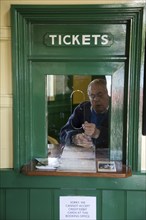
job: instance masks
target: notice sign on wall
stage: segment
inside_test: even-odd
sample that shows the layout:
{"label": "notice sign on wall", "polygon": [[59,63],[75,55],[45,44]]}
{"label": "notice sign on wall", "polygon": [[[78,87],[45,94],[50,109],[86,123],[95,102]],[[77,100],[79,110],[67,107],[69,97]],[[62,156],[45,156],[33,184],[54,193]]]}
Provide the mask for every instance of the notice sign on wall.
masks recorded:
{"label": "notice sign on wall", "polygon": [[60,199],[60,220],[96,220],[96,197],[86,196],[61,196]]}

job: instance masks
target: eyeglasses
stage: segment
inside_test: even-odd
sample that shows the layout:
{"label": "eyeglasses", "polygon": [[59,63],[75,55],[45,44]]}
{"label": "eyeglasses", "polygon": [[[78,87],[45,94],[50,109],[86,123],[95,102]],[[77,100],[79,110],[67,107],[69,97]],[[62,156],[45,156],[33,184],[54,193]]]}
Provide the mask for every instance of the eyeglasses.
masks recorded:
{"label": "eyeglasses", "polygon": [[98,99],[96,98],[102,99],[106,93],[98,93],[96,94],[90,94],[89,97],[92,101],[93,100]]}

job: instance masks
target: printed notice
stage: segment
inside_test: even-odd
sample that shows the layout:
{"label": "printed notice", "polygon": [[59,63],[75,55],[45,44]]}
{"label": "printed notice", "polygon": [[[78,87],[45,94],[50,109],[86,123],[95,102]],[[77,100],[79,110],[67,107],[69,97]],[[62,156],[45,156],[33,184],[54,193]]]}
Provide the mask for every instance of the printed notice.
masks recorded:
{"label": "printed notice", "polygon": [[96,197],[86,196],[60,196],[60,220],[96,220]]}

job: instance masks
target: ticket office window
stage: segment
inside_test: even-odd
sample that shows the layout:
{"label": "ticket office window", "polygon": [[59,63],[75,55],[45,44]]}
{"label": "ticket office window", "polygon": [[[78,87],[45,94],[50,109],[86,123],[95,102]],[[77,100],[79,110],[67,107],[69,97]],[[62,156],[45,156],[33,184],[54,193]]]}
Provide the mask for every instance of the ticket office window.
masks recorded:
{"label": "ticket office window", "polygon": [[54,138],[59,142],[60,140],[60,130],[66,123],[76,107],[83,102],[88,101],[89,101],[87,90],[88,85],[92,80],[97,79],[103,79],[105,80],[107,84],[107,88],[109,97],[111,97],[111,76],[109,75],[104,76],[100,75],[47,75],[47,89],[48,115],[48,136],[51,136],[50,135]]}
{"label": "ticket office window", "polygon": [[[81,7],[82,13],[79,11],[77,6],[69,6],[65,7],[61,6],[49,6],[40,8],[36,6],[14,6],[12,8],[12,49],[13,53],[14,95],[14,153],[15,161],[14,167],[18,168],[28,161],[35,157],[45,157],[47,152],[48,123],[49,119],[48,110],[47,81],[47,76],[69,76],[71,79],[74,76],[110,76],[111,80],[111,97],[110,136],[109,138],[111,159],[118,160],[122,160],[124,164],[129,164],[134,170],[138,170],[138,159],[137,152],[139,151],[138,132],[140,126],[139,119],[139,104],[138,100],[139,92],[135,95],[132,91],[136,90],[139,91],[139,84],[141,77],[141,65],[142,61],[141,57],[135,54],[141,54],[141,49],[143,45],[142,28],[143,6],[139,7],[126,7],[126,13],[124,7],[119,5],[118,8],[112,6],[106,10],[106,6],[96,6]],[[50,96],[53,102],[54,96]],[[134,162],[136,156],[137,163]],[[68,12],[71,11],[73,16]],[[63,17],[60,12],[64,13]]]}

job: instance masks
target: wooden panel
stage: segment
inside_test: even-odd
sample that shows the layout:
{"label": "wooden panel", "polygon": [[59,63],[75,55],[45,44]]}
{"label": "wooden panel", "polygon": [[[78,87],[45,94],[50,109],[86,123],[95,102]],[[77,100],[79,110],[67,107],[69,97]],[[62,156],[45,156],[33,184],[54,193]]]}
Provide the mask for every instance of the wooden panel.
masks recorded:
{"label": "wooden panel", "polygon": [[[63,21],[67,24],[57,24],[53,25],[47,24],[40,24],[37,22],[36,24],[32,24],[31,31],[32,29],[32,42],[30,43],[31,49],[31,55],[50,56],[69,56],[82,57],[80,56],[88,57],[89,53],[93,56],[98,56],[98,55],[102,56],[109,55],[125,55],[126,51],[125,49],[126,41],[126,30],[127,24],[118,24],[119,21],[114,24],[109,23],[106,21],[101,24],[95,24],[91,23],[97,21],[98,18],[98,8],[94,14],[93,10],[88,7],[87,11],[84,11],[85,17],[81,11],[78,14],[77,10],[73,12],[72,8],[71,11],[72,16],[67,16],[70,14],[68,9],[68,14],[66,17],[66,13],[64,10]],[[97,44],[98,45],[93,45],[93,43],[89,45],[82,44],[82,42],[79,38],[85,34],[102,34],[106,32],[109,36],[109,44],[105,46]],[[49,34],[56,34],[56,38],[55,42],[58,41],[58,35],[70,35],[70,45],[68,46],[62,44],[62,40],[60,45],[51,45],[49,41]],[[80,35],[78,39],[80,44],[73,43],[73,35]],[[76,16],[83,16],[77,19],[77,24],[72,24],[72,19],[75,23]],[[89,19],[92,13],[92,20],[94,16],[94,21]],[[90,26],[86,20],[88,15],[88,22],[90,22]],[[48,12],[46,16],[49,15],[49,9]],[[103,17],[107,16],[105,13]],[[62,18],[60,17],[58,23]],[[107,18],[109,20],[109,14]],[[89,39],[92,41],[92,37]],[[98,43],[100,40],[98,38]],[[101,8],[100,11],[101,14]]]}
{"label": "wooden panel", "polygon": [[17,188],[21,189],[26,188],[26,186],[33,189],[34,188],[48,188],[52,189],[65,188],[71,187],[69,188],[79,188],[86,189],[88,188],[90,190],[94,188],[98,189],[119,190],[126,190],[146,191],[146,178],[144,174],[142,175],[132,175],[131,177],[125,178],[117,178],[115,181],[115,178],[105,178],[89,177],[85,177],[63,176],[47,176],[43,177],[38,176],[34,177],[22,175],[22,174],[18,175],[18,173],[11,170],[9,170],[2,172],[0,170],[0,176],[1,180],[0,187],[4,189],[7,188]]}
{"label": "wooden panel", "polygon": [[124,191],[103,191],[102,196],[102,212],[103,220],[124,220],[125,218],[125,200],[125,195]]}
{"label": "wooden panel", "polygon": [[28,201],[28,190],[22,189],[11,189],[6,191],[6,220],[27,220],[28,218],[29,205]]}
{"label": "wooden panel", "polygon": [[139,191],[141,192],[135,191],[129,191],[127,194],[127,219],[138,220],[145,220],[146,218],[146,190],[145,192]]}
{"label": "wooden panel", "polygon": [[[25,187],[25,189],[18,189],[18,186],[16,186],[16,182],[21,185],[20,178],[14,181],[12,185],[10,180],[11,189],[0,189],[0,220],[42,220],[42,215],[44,220],[59,220],[59,196],[91,196],[96,197],[97,201],[97,220],[146,220],[146,192],[145,187],[141,186],[142,179],[137,182],[136,179],[132,179],[129,183],[130,178],[124,180],[122,185],[122,180],[109,179],[93,178],[75,178],[77,181],[76,185],[74,180],[70,178],[58,179],[56,176],[55,179],[52,177],[46,178],[48,177],[35,178],[31,177],[32,183],[29,184],[28,182],[23,180]],[[53,182],[59,182],[60,186],[63,188],[57,189],[57,185],[53,185]],[[66,186],[64,186],[61,184],[66,181]],[[52,186],[48,185],[51,180],[52,182]],[[136,188],[133,188],[132,181]],[[26,178],[30,180],[29,176]],[[95,183],[93,180],[96,180],[96,185]],[[108,188],[112,188],[109,191]],[[116,189],[116,184],[118,186]],[[112,180],[112,182],[108,181]]]}
{"label": "wooden panel", "polygon": [[0,189],[0,218],[1,220],[5,219],[5,190]]}
{"label": "wooden panel", "polygon": [[30,192],[30,220],[42,220],[40,219],[46,220],[53,219],[53,217],[51,215],[51,210],[53,210],[51,199],[51,191],[48,189],[32,189]]}
{"label": "wooden panel", "polygon": [[[32,93],[33,91],[32,104],[32,119],[30,120],[32,124],[32,146],[33,151],[32,156],[35,157],[43,157],[47,156],[47,118],[45,112],[47,112],[47,103],[45,99],[46,96],[45,91],[45,81],[46,77],[40,72],[40,73],[37,72],[32,74],[32,79],[34,83]],[[38,130],[38,126],[39,124],[39,128]]]}

